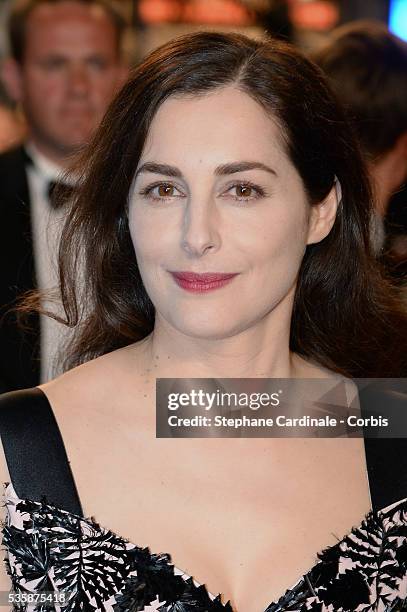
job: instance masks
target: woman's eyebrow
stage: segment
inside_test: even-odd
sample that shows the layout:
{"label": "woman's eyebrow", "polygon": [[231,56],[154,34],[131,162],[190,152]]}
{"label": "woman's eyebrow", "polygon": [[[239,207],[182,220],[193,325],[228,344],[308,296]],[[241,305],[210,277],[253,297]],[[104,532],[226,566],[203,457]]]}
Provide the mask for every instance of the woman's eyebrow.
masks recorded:
{"label": "woman's eyebrow", "polygon": [[258,169],[263,170],[277,176],[277,172],[272,168],[261,162],[253,161],[239,161],[218,166],[215,170],[215,175],[221,176],[249,170]]}
{"label": "woman's eyebrow", "polygon": [[142,173],[151,173],[180,178],[182,177],[182,172],[176,167],[166,164],[159,163],[153,162],[146,162],[138,168],[135,174],[135,178]]}
{"label": "woman's eyebrow", "polygon": [[[253,161],[239,161],[220,165],[215,169],[214,174],[218,176],[228,175],[244,171],[256,169],[263,170],[277,176],[277,172],[272,168],[261,162]],[[174,177],[178,178],[182,178],[182,173],[180,169],[174,166],[166,164],[154,162],[146,162],[137,169],[135,176],[135,178],[142,173],[151,173]]]}

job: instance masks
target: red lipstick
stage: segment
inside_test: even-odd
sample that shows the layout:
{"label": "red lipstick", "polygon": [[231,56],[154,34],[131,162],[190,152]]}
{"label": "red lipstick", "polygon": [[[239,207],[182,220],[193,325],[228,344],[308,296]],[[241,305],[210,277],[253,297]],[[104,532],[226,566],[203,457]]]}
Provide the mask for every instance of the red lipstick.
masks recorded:
{"label": "red lipstick", "polygon": [[238,273],[200,273],[202,274],[191,272],[170,272],[175,281],[182,289],[195,293],[201,293],[217,289],[223,287],[235,277]]}

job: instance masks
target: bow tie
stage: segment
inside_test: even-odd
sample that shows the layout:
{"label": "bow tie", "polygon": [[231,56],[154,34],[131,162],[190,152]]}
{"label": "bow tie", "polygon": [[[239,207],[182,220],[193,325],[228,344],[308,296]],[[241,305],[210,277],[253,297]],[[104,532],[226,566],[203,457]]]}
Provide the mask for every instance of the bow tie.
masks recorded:
{"label": "bow tie", "polygon": [[[50,207],[56,210],[60,208],[68,202],[73,197],[75,187],[61,181],[52,180],[48,182],[47,194]],[[22,148],[24,161],[27,166],[33,166],[35,165],[33,160],[27,151],[25,147]]]}
{"label": "bow tie", "polygon": [[48,184],[48,196],[49,202],[51,207],[56,210],[64,206],[72,197],[75,191],[75,187],[66,183],[59,181],[50,181]]}

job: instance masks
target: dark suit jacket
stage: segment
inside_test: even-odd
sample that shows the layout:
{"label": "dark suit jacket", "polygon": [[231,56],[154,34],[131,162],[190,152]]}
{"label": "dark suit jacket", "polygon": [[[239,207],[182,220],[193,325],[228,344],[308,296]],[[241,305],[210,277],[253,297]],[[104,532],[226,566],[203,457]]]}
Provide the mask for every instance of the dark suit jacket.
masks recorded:
{"label": "dark suit jacket", "polygon": [[28,320],[31,331],[25,332],[17,326],[16,314],[10,310],[17,297],[26,291],[36,287],[33,253],[29,195],[26,168],[27,160],[23,147],[18,147],[0,155],[0,392],[31,387],[39,384],[40,365],[39,360],[39,317],[33,314]]}

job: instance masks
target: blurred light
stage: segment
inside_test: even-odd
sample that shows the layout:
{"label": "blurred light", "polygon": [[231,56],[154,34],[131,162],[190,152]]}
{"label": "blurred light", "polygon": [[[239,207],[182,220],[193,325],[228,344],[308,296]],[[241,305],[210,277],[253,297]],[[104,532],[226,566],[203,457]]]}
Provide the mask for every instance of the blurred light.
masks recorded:
{"label": "blurred light", "polygon": [[248,11],[239,3],[234,0],[191,0],[186,4],[183,16],[184,21],[192,23],[196,23],[234,25],[246,25],[249,21]]}
{"label": "blurred light", "polygon": [[251,20],[249,10],[239,0],[139,0],[138,11],[141,20],[146,23],[180,22],[208,24],[235,25],[239,26],[251,24]]}
{"label": "blurred light", "polygon": [[178,21],[180,17],[180,6],[177,0],[141,0],[138,6],[138,10],[141,20],[147,23],[154,23]]}
{"label": "blurred light", "polygon": [[389,19],[389,28],[394,34],[407,41],[407,0],[390,0]]}
{"label": "blurred light", "polygon": [[323,31],[332,29],[338,23],[339,17],[339,10],[337,5],[325,0],[295,0],[290,0],[290,16],[295,26],[301,29],[308,29],[318,31]]}

